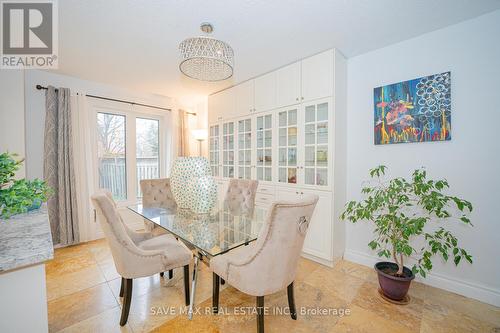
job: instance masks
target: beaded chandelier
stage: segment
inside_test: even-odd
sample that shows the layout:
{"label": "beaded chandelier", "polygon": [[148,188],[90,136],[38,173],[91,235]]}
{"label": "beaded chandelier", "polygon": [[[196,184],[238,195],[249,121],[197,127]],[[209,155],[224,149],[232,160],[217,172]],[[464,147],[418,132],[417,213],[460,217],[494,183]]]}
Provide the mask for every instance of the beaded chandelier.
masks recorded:
{"label": "beaded chandelier", "polygon": [[[219,81],[227,79],[233,75],[234,57],[233,49],[225,42],[206,36],[200,36],[186,39],[180,43],[179,47],[181,54],[181,62],[179,66],[181,72],[191,78],[204,81]],[[209,35],[213,30],[213,26],[208,23],[202,23],[201,30]]]}

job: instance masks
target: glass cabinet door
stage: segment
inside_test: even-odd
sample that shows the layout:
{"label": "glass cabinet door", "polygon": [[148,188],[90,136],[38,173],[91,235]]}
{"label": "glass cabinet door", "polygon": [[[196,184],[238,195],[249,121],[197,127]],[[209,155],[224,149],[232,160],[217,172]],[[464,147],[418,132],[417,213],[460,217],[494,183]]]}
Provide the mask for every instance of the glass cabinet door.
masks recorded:
{"label": "glass cabinet door", "polygon": [[234,151],[235,153],[234,146],[234,122],[227,122],[223,124],[223,134],[222,132],[223,148],[222,150],[223,154],[223,161],[222,165],[223,169],[223,177],[228,178],[234,178]]}
{"label": "glass cabinet door", "polygon": [[304,184],[311,185],[327,186],[329,181],[328,178],[328,149],[329,135],[328,130],[329,126],[329,110],[330,104],[327,102],[321,102],[316,104],[305,104],[304,110]]}
{"label": "glass cabinet door", "polygon": [[260,181],[272,181],[272,125],[272,114],[267,114],[265,115],[261,115],[256,117],[256,153],[257,158],[256,165],[256,179]]}
{"label": "glass cabinet door", "polygon": [[215,177],[219,176],[219,161],[220,155],[219,157],[220,152],[219,135],[219,124],[210,126],[209,131],[209,154],[210,166],[213,176]]}
{"label": "glass cabinet door", "polygon": [[238,153],[238,178],[243,179],[251,179],[251,171],[252,135],[252,129],[251,118],[246,119],[238,120],[238,147],[237,145]]}
{"label": "glass cabinet door", "polygon": [[297,183],[297,134],[298,129],[297,124],[297,108],[296,108],[279,111],[278,114],[278,181],[282,183]]}

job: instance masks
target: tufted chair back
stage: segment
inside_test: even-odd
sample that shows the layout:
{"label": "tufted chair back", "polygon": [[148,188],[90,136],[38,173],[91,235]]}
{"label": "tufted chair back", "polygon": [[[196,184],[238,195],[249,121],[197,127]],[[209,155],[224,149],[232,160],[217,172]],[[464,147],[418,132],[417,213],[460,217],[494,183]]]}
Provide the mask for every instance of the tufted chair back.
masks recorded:
{"label": "tufted chair back", "polygon": [[269,211],[265,222],[260,231],[258,238],[254,243],[213,258],[210,263],[212,270],[232,286],[248,294],[255,296],[269,295],[285,288],[295,280],[297,266],[310,222],[318,199],[318,195],[309,195],[293,201],[274,202]]}
{"label": "tufted chair back", "polygon": [[225,205],[233,214],[237,215],[242,214],[249,215],[253,215],[253,212],[255,203],[255,199],[258,183],[258,181],[254,180],[230,179],[228,188],[225,199]]}
{"label": "tufted chair back", "polygon": [[166,178],[161,179],[145,179],[140,181],[141,190],[143,195],[142,200],[143,205],[149,207],[162,207],[170,209],[175,209],[177,206],[171,190],[170,183],[170,179]]}

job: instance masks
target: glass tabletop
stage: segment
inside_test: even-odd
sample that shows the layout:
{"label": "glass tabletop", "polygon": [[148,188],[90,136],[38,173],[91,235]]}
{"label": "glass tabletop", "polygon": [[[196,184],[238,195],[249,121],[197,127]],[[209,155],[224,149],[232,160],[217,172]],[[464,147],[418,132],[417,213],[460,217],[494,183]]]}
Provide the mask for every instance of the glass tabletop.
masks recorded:
{"label": "glass tabletop", "polygon": [[265,218],[266,211],[263,207],[256,206],[254,210],[254,214],[250,216],[235,213],[227,208],[215,209],[211,212],[207,214],[199,214],[188,210],[180,209],[172,209],[161,207],[146,207],[141,204],[127,206],[132,211],[161,227],[174,235],[210,256],[215,256],[256,240]]}

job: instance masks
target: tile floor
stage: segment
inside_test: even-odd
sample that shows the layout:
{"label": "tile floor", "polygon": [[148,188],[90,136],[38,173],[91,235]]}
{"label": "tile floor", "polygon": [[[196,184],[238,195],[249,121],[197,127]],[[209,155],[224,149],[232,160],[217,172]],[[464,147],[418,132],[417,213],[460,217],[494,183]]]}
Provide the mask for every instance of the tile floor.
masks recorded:
{"label": "tile floor", "polygon": [[[184,304],[182,270],[175,270],[173,280],[156,276],[134,280],[132,303],[128,324],[124,327],[119,326],[121,300],[118,296],[120,285],[120,278],[116,272],[106,240],[99,240],[79,245],[55,250],[55,258],[46,264],[49,325],[50,332],[175,332],[256,332],[256,323],[252,308],[255,304],[255,299],[239,292],[230,286],[222,286],[220,297],[221,314],[215,316],[205,312],[211,305],[212,274],[203,264],[199,277],[195,303],[200,311],[191,322],[181,311],[185,311]],[[338,261],[332,269],[301,258],[295,286],[296,302],[299,313],[297,321],[291,320],[289,315],[277,313],[288,305],[285,291],[266,297],[266,306],[270,314],[265,317],[265,332],[500,332],[500,309],[468,298],[413,282],[410,292],[413,301],[407,306],[393,305],[381,299],[377,293],[376,275],[372,269],[346,261]],[[318,315],[317,310],[330,311],[330,314]]]}

